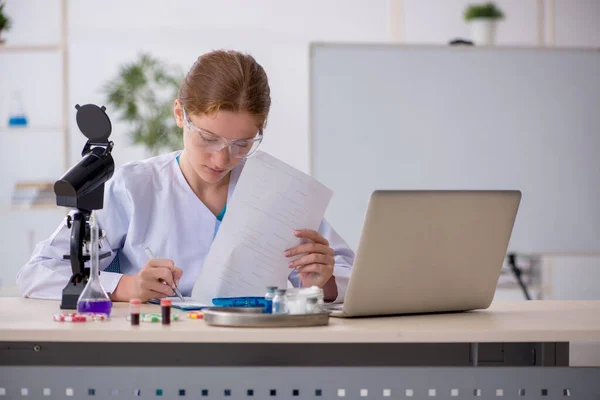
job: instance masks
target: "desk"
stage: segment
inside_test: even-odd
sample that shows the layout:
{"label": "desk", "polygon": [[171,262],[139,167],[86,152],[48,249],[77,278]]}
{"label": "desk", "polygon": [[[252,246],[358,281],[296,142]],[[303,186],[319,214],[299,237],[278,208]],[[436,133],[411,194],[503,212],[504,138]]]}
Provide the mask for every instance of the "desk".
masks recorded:
{"label": "desk", "polygon": [[[51,398],[64,398],[70,394],[125,398],[154,397],[172,398],[186,396],[214,398],[358,398],[451,397],[455,399],[503,395],[512,398],[523,389],[528,398],[562,398],[567,393],[576,398],[600,398],[600,368],[573,368],[568,366],[568,343],[572,341],[600,342],[600,301],[564,301],[496,302],[487,310],[460,313],[353,319],[331,319],[328,327],[253,329],[210,327],[200,320],[185,319],[165,328],[159,324],[143,324],[132,328],[125,319],[128,312],[128,304],[115,304],[110,322],[72,324],[52,322],[52,315],[59,311],[58,302],[24,299],[0,298],[0,392],[21,394],[21,389],[40,394],[47,388]],[[143,305],[142,312],[158,312],[159,306]]]}

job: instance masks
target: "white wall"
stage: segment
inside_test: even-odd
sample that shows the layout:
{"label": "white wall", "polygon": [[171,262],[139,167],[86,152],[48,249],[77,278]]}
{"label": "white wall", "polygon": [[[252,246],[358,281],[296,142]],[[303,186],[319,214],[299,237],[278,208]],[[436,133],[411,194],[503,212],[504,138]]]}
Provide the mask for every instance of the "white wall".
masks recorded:
{"label": "white wall", "polygon": [[565,47],[589,47],[600,48],[600,1],[596,0],[555,0],[555,42],[556,46]]}
{"label": "white wall", "polygon": [[[214,1],[178,1],[168,2],[152,0],[118,1],[70,1],[71,102],[103,102],[98,90],[101,84],[116,73],[118,65],[131,59],[140,51],[149,51],[186,71],[200,54],[217,48],[232,48],[251,53],[265,69],[269,77],[272,93],[272,108],[265,133],[264,148],[299,169],[308,170],[308,120],[308,45],[310,41],[386,41],[387,1],[375,2],[366,0],[338,1],[324,1],[316,0],[288,2],[265,0],[249,2],[240,0]],[[130,159],[145,156],[141,149],[127,148],[123,125],[115,125],[115,155],[118,164]],[[83,141],[73,128],[72,158],[77,156]]]}
{"label": "white wall", "polygon": [[[542,10],[538,10],[538,0],[496,0],[494,1],[504,12],[507,18],[498,24],[497,44],[505,46],[538,46],[538,11],[544,16],[542,35],[543,44],[564,47],[600,47],[600,0],[542,0]],[[404,17],[400,19],[404,26],[403,37],[404,42],[418,44],[444,44],[457,37],[470,38],[469,28],[462,17],[466,5],[485,1],[461,0],[399,0],[402,6]],[[553,12],[554,20],[550,19]]]}
{"label": "white wall", "polygon": [[[3,261],[0,276],[0,293],[6,295],[16,294],[15,277],[17,270],[29,257],[35,243],[50,235],[64,214],[64,210],[14,211],[9,207],[14,182],[26,180],[55,180],[63,171],[60,103],[61,95],[60,70],[61,66],[59,53],[0,53],[0,139],[2,144],[0,162],[1,177],[0,182],[0,251]],[[12,30],[6,34],[7,43],[12,45],[35,44],[57,44],[60,38],[60,12],[58,0],[40,1],[26,0],[8,1],[5,10],[14,20]],[[33,130],[6,130],[12,94],[16,89],[21,93],[26,112]]]}
{"label": "white wall", "polygon": [[[463,12],[468,4],[478,2],[470,0],[404,0],[405,26],[404,40],[408,43],[421,44],[446,44],[451,40],[457,38],[470,39],[470,29],[463,19]],[[498,25],[497,40],[498,45],[527,46],[537,46],[537,2],[533,0],[496,0],[494,1],[504,12],[507,18]]]}

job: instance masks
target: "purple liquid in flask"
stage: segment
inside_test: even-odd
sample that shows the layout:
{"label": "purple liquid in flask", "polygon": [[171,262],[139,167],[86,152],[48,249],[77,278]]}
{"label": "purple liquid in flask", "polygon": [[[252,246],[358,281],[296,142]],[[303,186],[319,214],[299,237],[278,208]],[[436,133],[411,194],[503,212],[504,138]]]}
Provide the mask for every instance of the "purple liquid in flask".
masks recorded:
{"label": "purple liquid in flask", "polygon": [[101,299],[95,300],[91,299],[87,300],[79,301],[77,305],[78,312],[83,313],[102,313],[110,315],[111,310],[112,306],[112,302],[109,300]]}

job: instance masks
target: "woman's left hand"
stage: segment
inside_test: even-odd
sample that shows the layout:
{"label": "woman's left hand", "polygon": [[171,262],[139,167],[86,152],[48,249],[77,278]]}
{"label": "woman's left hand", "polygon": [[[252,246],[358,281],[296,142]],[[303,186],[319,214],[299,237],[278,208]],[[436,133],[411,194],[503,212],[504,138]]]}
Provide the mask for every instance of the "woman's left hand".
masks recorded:
{"label": "woman's left hand", "polygon": [[333,275],[334,266],[335,262],[334,257],[334,251],[329,245],[329,241],[316,231],[307,229],[303,229],[294,231],[294,236],[310,241],[293,248],[289,249],[284,253],[286,257],[302,256],[289,263],[289,268],[296,268],[300,278],[304,287],[309,287],[315,285],[322,288],[330,279]]}

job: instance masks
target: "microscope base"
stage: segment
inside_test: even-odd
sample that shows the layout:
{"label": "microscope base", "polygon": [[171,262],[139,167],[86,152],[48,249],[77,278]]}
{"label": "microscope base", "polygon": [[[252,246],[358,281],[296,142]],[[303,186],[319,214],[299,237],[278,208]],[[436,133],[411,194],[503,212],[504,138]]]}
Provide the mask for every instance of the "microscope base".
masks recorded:
{"label": "microscope base", "polygon": [[62,293],[62,297],[60,307],[62,309],[77,310],[77,304],[79,297],[83,291],[87,283],[87,276],[82,282],[74,283],[70,280],[63,290]]}

